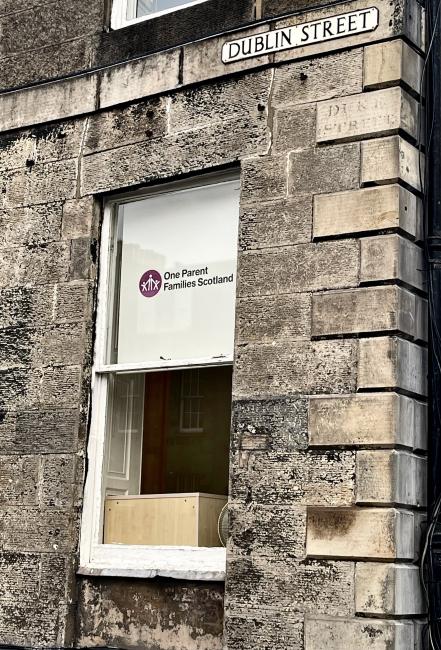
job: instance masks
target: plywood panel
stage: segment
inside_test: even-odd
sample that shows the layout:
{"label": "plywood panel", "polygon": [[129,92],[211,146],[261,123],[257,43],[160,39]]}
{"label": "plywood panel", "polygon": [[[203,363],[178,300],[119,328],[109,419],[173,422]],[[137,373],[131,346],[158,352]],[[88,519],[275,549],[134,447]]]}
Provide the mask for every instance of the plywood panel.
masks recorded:
{"label": "plywood panel", "polygon": [[217,520],[220,512],[228,498],[220,496],[192,493],[190,494],[156,495],[145,495],[130,497],[108,497],[105,502],[104,543],[108,544],[192,546],[220,546],[217,531]]}
{"label": "plywood panel", "polygon": [[199,503],[199,515],[198,538],[198,546],[203,547],[215,547],[221,545],[218,534],[218,521],[221,510],[227,502],[227,497],[209,496],[200,496]]}

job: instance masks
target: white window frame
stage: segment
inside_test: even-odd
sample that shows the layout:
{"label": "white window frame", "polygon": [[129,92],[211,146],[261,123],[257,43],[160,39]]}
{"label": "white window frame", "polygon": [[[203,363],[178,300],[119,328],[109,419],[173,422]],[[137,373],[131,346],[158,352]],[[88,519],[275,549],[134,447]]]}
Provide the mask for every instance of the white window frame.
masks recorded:
{"label": "white window frame", "polygon": [[193,0],[180,7],[176,7],[153,13],[140,17],[128,19],[127,15],[134,4],[134,0],[113,0],[111,18],[111,29],[116,30],[130,25],[135,24],[161,16],[179,11],[188,7],[206,2],[209,0]]}
{"label": "white window frame", "polygon": [[[221,547],[209,548],[166,546],[148,546],[104,544],[102,540],[104,513],[104,465],[107,407],[108,373],[146,371],[232,365],[233,355],[215,361],[211,358],[194,360],[188,359],[178,363],[166,360],[155,363],[106,364],[108,349],[108,335],[113,294],[109,290],[113,283],[115,258],[113,254],[115,211],[117,205],[167,191],[167,187],[158,187],[151,191],[134,192],[113,198],[105,204],[101,240],[100,263],[100,276],[98,291],[95,347],[92,374],[92,407],[89,440],[87,453],[89,461],[85,487],[80,542],[80,565],[78,573],[82,575],[100,575],[104,576],[152,578],[158,576],[192,580],[221,581],[225,580],[226,562],[226,549]],[[180,188],[190,187],[237,178],[237,172],[205,176],[199,180],[192,179],[186,183],[170,184],[170,192]]]}

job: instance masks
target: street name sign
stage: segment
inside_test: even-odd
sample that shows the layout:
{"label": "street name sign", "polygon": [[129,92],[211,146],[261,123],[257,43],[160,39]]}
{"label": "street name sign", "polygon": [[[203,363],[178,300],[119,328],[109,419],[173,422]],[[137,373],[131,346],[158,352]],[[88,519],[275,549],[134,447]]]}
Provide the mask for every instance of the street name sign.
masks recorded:
{"label": "street name sign", "polygon": [[222,49],[222,62],[227,64],[254,57],[266,55],[272,53],[307,46],[317,43],[375,30],[379,22],[379,9],[374,7],[345,13],[272,31],[268,31],[225,43]]}

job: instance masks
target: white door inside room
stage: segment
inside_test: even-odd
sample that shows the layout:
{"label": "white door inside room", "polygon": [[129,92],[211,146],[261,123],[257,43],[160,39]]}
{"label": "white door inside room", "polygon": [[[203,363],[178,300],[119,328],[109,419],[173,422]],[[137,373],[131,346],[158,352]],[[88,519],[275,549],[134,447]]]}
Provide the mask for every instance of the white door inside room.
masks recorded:
{"label": "white door inside room", "polygon": [[112,397],[108,428],[109,432],[105,464],[105,476],[106,496],[137,495],[140,491],[142,454],[144,398],[144,374],[126,375],[115,375],[112,379],[111,393]]}

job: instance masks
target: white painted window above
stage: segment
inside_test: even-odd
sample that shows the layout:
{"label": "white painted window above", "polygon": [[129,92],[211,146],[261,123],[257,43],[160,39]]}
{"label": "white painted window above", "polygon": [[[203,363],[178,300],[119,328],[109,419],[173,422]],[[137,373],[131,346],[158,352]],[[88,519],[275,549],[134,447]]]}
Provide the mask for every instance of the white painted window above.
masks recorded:
{"label": "white painted window above", "polygon": [[116,29],[138,22],[182,9],[186,7],[206,2],[208,0],[113,0],[111,25],[112,29]]}

